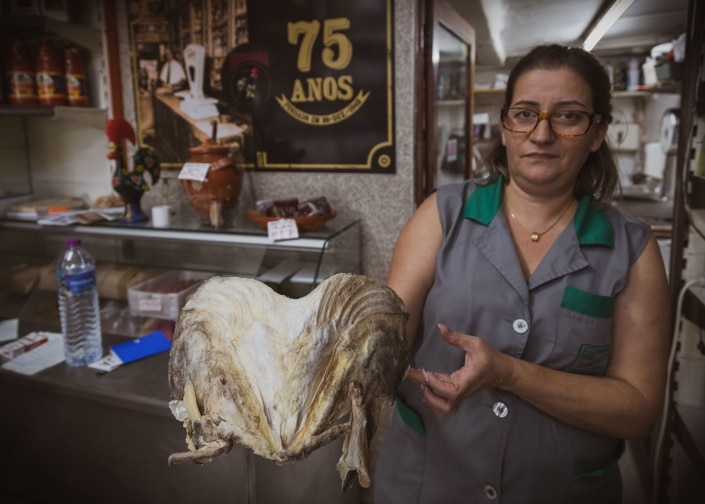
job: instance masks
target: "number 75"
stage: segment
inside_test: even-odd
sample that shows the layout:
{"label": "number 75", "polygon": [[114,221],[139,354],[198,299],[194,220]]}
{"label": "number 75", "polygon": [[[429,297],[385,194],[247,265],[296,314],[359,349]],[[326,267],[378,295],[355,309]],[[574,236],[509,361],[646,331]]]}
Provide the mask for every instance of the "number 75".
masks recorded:
{"label": "number 75", "polygon": [[[324,64],[331,69],[342,70],[348,66],[352,57],[352,45],[348,37],[340,32],[349,29],[350,23],[349,18],[332,18],[323,20],[323,41],[324,47],[321,57]],[[288,42],[295,46],[300,40],[300,44],[297,61],[297,68],[302,72],[308,72],[311,68],[311,61],[314,44],[320,30],[321,23],[317,20],[303,21],[291,22],[287,24],[288,34]],[[338,48],[337,55],[334,46]]]}

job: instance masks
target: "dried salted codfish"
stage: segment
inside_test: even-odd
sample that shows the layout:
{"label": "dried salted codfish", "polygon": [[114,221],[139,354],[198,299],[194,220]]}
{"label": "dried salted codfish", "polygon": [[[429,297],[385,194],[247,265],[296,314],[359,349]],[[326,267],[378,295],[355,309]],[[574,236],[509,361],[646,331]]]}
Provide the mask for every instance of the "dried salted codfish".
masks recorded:
{"label": "dried salted codfish", "polygon": [[362,275],[338,274],[326,280],[302,299],[291,299],[277,293],[260,281],[231,277],[214,277],[201,286],[182,310],[176,326],[169,364],[169,375],[172,399],[170,407],[175,417],[184,423],[189,451],[170,455],[169,464],[190,460],[201,463],[228,452],[235,441],[257,454],[280,464],[303,459],[316,449],[344,435],[343,452],[337,466],[344,488],[349,487],[356,473],[362,487],[372,484],[368,466],[368,444],[376,428],[383,407],[393,401],[396,390],[408,367],[405,336],[408,313],[401,299],[390,288]]}

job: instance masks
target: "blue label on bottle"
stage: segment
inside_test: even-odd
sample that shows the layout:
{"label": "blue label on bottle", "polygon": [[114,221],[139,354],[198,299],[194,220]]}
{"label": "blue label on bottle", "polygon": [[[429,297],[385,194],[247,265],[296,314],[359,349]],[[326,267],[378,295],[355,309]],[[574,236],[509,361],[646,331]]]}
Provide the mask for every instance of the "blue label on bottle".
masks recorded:
{"label": "blue label on bottle", "polygon": [[78,295],[94,289],[96,284],[95,279],[95,270],[88,271],[72,275],[65,274],[60,280],[59,290],[60,289],[62,295]]}

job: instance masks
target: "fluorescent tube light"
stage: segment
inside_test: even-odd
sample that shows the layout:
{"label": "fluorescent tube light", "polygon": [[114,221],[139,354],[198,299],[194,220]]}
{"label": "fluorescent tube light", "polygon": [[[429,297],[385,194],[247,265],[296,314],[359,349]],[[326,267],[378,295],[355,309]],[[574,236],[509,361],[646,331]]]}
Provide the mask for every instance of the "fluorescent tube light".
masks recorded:
{"label": "fluorescent tube light", "polygon": [[622,15],[633,2],[635,0],[616,0],[613,3],[601,18],[599,19],[583,42],[583,49],[587,51],[591,51],[599,41],[612,26]]}

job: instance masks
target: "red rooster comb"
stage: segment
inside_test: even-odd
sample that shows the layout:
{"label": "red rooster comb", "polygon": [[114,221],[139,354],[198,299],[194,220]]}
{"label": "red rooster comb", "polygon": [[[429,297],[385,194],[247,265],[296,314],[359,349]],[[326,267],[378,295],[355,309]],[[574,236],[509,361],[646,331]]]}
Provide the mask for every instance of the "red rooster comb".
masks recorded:
{"label": "red rooster comb", "polygon": [[113,118],[108,121],[106,127],[106,134],[109,140],[113,143],[119,143],[121,140],[126,139],[130,141],[134,146],[135,142],[135,133],[133,127],[124,118]]}

